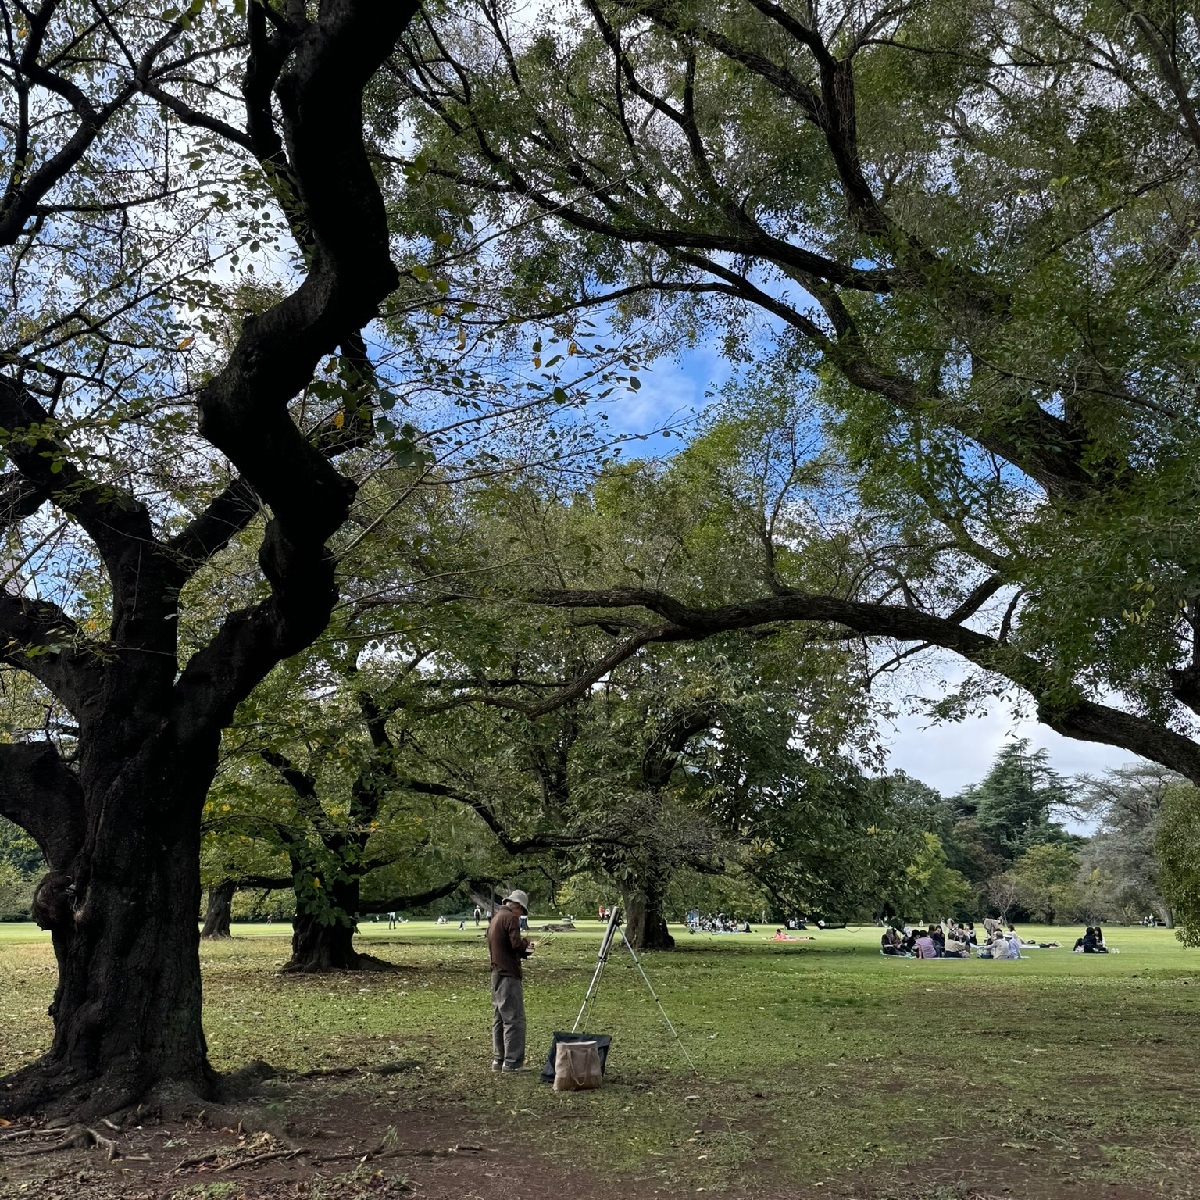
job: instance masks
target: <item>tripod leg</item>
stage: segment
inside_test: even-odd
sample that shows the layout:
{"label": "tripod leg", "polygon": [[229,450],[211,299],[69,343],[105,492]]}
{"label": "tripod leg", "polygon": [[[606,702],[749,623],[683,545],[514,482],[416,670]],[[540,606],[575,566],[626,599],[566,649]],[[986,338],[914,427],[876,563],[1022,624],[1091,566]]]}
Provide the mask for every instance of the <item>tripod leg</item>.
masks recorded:
{"label": "tripod leg", "polygon": [[682,1054],[694,1073],[698,1076],[699,1072],[684,1045],[670,1019],[665,1011],[657,994],[636,953],[626,937],[622,933],[622,940],[629,952],[639,972],[667,1027],[674,1038]]}
{"label": "tripod leg", "polygon": [[620,919],[620,907],[614,907],[611,911],[598,953],[598,959],[595,971],[571,1032],[576,1032],[589,1002],[592,998],[607,962],[614,934],[618,927]]}
{"label": "tripod leg", "polygon": [[590,984],[585,995],[584,999],[571,1031],[573,1033],[577,1031],[582,1020],[586,1009],[595,992],[607,961],[607,954],[599,959]]}

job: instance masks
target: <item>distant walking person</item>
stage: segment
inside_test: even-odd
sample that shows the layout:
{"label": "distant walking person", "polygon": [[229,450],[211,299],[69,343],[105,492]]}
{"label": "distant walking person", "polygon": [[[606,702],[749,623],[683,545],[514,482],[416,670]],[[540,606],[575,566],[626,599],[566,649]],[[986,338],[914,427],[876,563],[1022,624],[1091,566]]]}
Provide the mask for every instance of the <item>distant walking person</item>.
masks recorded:
{"label": "distant walking person", "polygon": [[490,959],[493,1015],[493,1071],[517,1071],[524,1066],[526,1036],[526,1023],[523,999],[522,960],[531,954],[536,944],[521,936],[520,917],[528,914],[529,898],[525,891],[515,890],[508,896],[492,918],[486,933]]}
{"label": "distant walking person", "polygon": [[478,929],[482,913],[481,907],[476,903],[473,914],[475,925]]}

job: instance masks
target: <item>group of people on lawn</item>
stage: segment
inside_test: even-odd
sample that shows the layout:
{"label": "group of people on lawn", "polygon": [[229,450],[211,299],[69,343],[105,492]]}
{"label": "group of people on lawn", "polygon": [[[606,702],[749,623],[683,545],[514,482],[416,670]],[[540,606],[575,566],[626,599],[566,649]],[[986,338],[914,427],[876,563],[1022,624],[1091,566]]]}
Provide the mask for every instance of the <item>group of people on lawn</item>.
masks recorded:
{"label": "group of people on lawn", "polygon": [[[1061,944],[1056,941],[1043,942],[1023,941],[1011,924],[1006,928],[997,920],[989,918],[985,920],[984,941],[979,941],[973,922],[963,924],[950,920],[925,928],[886,928],[881,937],[881,952],[886,956],[928,958],[970,958],[973,949],[978,957],[993,960],[1022,958],[1022,949],[1055,949]],[[1078,939],[1073,948],[1076,953],[1108,953],[1101,927],[1088,927],[1084,936]]]}
{"label": "group of people on lawn", "polygon": [[[972,946],[983,952],[973,923],[960,924],[952,920],[947,921],[925,928],[905,927],[901,929],[889,926],[881,936],[881,950],[884,955],[900,957],[937,958],[950,957],[965,958],[970,956]],[[992,945],[990,939],[983,944],[990,950]],[[1015,958],[1020,956],[1019,943]]]}

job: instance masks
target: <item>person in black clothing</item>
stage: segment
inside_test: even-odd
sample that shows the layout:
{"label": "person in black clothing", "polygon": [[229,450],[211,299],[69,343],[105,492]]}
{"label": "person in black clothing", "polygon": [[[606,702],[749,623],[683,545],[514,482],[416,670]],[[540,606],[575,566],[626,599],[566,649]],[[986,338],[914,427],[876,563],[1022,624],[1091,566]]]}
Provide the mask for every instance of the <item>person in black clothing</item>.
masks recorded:
{"label": "person in black clothing", "polygon": [[945,933],[940,925],[930,926],[929,934],[934,944],[936,956],[940,958],[945,956]]}

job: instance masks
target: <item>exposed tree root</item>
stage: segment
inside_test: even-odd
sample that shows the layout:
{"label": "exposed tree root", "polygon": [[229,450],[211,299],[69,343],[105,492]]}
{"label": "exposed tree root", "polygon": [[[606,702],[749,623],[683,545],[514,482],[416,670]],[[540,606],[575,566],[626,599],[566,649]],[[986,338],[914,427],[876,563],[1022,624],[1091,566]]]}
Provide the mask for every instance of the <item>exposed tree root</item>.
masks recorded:
{"label": "exposed tree root", "polygon": [[30,1129],[23,1131],[25,1136],[33,1138],[58,1137],[54,1142],[24,1150],[11,1149],[0,1152],[0,1158],[7,1159],[28,1158],[73,1149],[86,1149],[97,1147],[105,1152],[109,1162],[121,1156],[115,1142],[87,1126],[77,1124],[66,1128]]}
{"label": "exposed tree root", "polygon": [[237,1146],[220,1148],[181,1161],[175,1168],[175,1174],[181,1174],[193,1169],[202,1167],[217,1173],[257,1166],[268,1161],[291,1159],[307,1153],[304,1148],[280,1144],[279,1139],[264,1131],[250,1138],[241,1138]]}
{"label": "exposed tree root", "polygon": [[[0,1146],[32,1138],[58,1137],[61,1141],[54,1149],[71,1148],[62,1138],[79,1136],[79,1130],[99,1123],[116,1132],[130,1126],[169,1123],[196,1123],[234,1127],[257,1123],[253,1114],[248,1114],[242,1106],[257,1090],[261,1083],[279,1074],[273,1066],[256,1059],[225,1077],[210,1071],[200,1087],[192,1081],[164,1081],[150,1088],[133,1083],[133,1072],[115,1073],[91,1079],[43,1060],[8,1076],[0,1087],[0,1111],[9,1117],[28,1117],[37,1123],[0,1131]],[[262,1126],[270,1126],[276,1123],[264,1112]]]}
{"label": "exposed tree root", "polygon": [[133,1072],[116,1071],[99,1077],[90,1077],[43,1057],[6,1077],[0,1091],[0,1107],[7,1116],[29,1116],[64,1124],[76,1121],[98,1120],[129,1107],[145,1089],[144,1081],[133,1079]]}
{"label": "exposed tree root", "polygon": [[458,1143],[447,1148],[421,1148],[389,1147],[389,1138],[385,1138],[378,1146],[364,1151],[354,1151],[335,1155],[315,1154],[311,1151],[304,1151],[313,1157],[314,1162],[326,1163],[353,1159],[364,1162],[382,1158],[423,1157],[435,1158],[450,1157],[466,1153],[487,1153],[486,1147],[472,1143]]}
{"label": "exposed tree root", "polygon": [[281,968],[281,973],[294,974],[332,974],[342,972],[356,972],[360,971],[379,972],[393,972],[401,969],[399,965],[368,954],[357,954],[353,960],[343,965],[333,966],[310,960],[290,961]]}
{"label": "exposed tree root", "polygon": [[255,1093],[262,1082],[277,1077],[280,1073],[276,1068],[263,1060],[253,1059],[235,1071],[219,1078],[218,1099],[223,1102],[243,1100]]}

